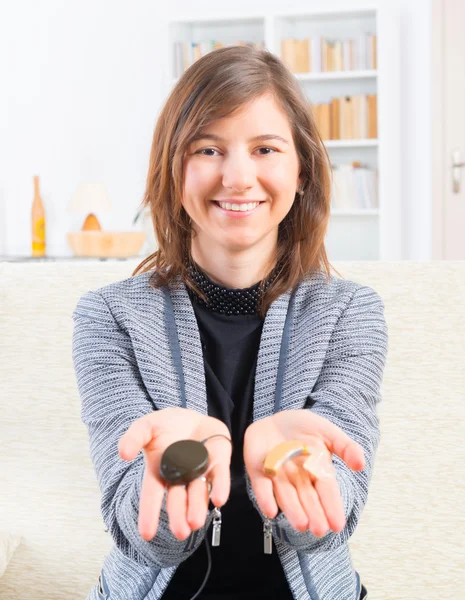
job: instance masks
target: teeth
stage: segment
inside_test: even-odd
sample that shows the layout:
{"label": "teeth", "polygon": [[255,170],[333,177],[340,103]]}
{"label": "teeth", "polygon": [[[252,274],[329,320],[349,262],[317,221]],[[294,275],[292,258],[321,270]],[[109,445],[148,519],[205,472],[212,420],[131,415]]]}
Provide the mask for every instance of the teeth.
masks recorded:
{"label": "teeth", "polygon": [[219,202],[220,207],[227,210],[231,210],[240,212],[244,212],[254,210],[259,204],[259,202],[246,203],[242,204],[233,204],[229,203]]}

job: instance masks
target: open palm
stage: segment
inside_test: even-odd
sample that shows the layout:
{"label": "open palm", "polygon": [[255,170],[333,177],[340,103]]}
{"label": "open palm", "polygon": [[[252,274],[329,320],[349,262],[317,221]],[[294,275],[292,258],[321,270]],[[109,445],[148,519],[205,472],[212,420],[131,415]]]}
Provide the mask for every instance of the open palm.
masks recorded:
{"label": "open palm", "polygon": [[328,420],[305,409],[282,411],[253,423],[247,428],[244,441],[244,462],[259,506],[263,514],[270,518],[274,518],[280,508],[292,526],[299,531],[311,530],[317,536],[324,536],[330,527],[335,532],[341,531],[345,524],[345,516],[338,483],[335,477],[319,478],[302,467],[307,457],[301,455],[285,463],[273,479],[264,474],[264,462],[267,455],[276,445],[288,440],[300,440],[310,447],[323,452],[326,470],[334,474],[335,470],[332,464],[332,454],[336,454],[353,470],[362,470],[365,465],[363,448],[349,437],[338,427]]}
{"label": "open palm", "polygon": [[[216,418],[204,415],[190,409],[175,407],[152,412],[134,421],[119,441],[119,454],[122,459],[132,461],[142,449],[145,460],[145,466],[140,499],[138,527],[142,538],[148,541],[154,537],[158,528],[159,517],[166,488],[167,490],[166,507],[171,531],[180,540],[186,539],[192,531],[200,528],[204,525],[208,511],[209,494],[206,483],[199,478],[186,485],[177,485],[168,487],[160,475],[160,462],[165,449],[175,442],[188,439],[200,441],[217,434],[222,434],[230,438],[229,431],[224,423]],[[205,442],[209,455],[209,463],[205,475],[212,485],[211,498],[214,505],[220,507],[226,503],[230,492],[230,474],[231,444],[222,437],[215,437]]]}

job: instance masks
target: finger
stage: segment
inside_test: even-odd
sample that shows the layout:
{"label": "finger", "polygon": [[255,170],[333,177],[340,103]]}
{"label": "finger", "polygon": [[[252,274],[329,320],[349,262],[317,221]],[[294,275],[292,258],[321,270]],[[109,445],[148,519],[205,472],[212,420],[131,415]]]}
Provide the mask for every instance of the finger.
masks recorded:
{"label": "finger", "polygon": [[144,540],[148,541],[154,538],[158,529],[159,517],[162,505],[165,489],[162,483],[151,470],[146,461],[144,468],[144,474],[141,489],[141,494],[139,508],[138,525],[139,533]]}
{"label": "finger", "polygon": [[282,470],[273,478],[274,494],[277,502],[282,511],[293,528],[303,532],[308,528],[308,517],[302,505],[295,487],[290,481],[287,475],[286,471]]}
{"label": "finger", "polygon": [[308,429],[314,434],[320,435],[323,439],[329,451],[343,459],[350,469],[357,471],[362,470],[365,466],[364,450],[358,443],[353,440],[340,428],[328,420],[313,413],[307,413],[308,425]]}
{"label": "finger", "polygon": [[321,480],[317,478],[313,483],[315,489],[318,494],[319,500],[326,516],[326,518],[330,528],[337,533],[341,531],[345,526],[346,520],[343,503],[340,491],[339,485],[336,479],[327,479]]}
{"label": "finger", "polygon": [[166,507],[168,515],[170,529],[175,537],[179,540],[183,540],[187,538],[192,531],[187,520],[187,488],[183,485],[174,485],[169,487],[168,486]]}
{"label": "finger", "polygon": [[279,508],[275,498],[272,479],[258,472],[253,473],[249,472],[250,481],[259,507],[262,513],[269,518],[275,518],[278,513]]}
{"label": "finger", "polygon": [[212,487],[210,497],[214,506],[220,508],[226,504],[230,494],[231,481],[229,460],[227,463],[223,461],[216,464],[212,464],[205,475],[211,483]]}
{"label": "finger", "polygon": [[209,454],[209,466],[207,472],[203,475],[212,483],[212,488],[210,496],[213,505],[220,508],[227,502],[230,494],[231,479],[230,470],[230,465],[232,453],[232,446],[229,441],[221,437],[214,437],[204,442]]}
{"label": "finger", "polygon": [[249,426],[244,439],[244,462],[259,509],[267,518],[275,518],[278,513],[279,509],[274,495],[273,482],[264,472],[264,461],[267,449],[267,443],[262,437],[251,437],[250,431],[253,426]]}
{"label": "finger", "polygon": [[197,530],[204,526],[208,512],[209,494],[208,488],[209,482],[200,478],[190,482],[187,488],[187,523],[192,530]]}
{"label": "finger", "polygon": [[156,429],[155,422],[153,418],[153,412],[138,419],[131,424],[123,436],[120,437],[118,444],[118,449],[120,457],[124,460],[129,461],[133,460],[139,453],[156,435]]}
{"label": "finger", "polygon": [[330,526],[323,508],[318,494],[314,486],[308,473],[301,469],[297,469],[295,473],[290,478],[291,482],[295,485],[300,502],[308,518],[308,528],[312,533],[318,537],[322,537],[327,533]]}

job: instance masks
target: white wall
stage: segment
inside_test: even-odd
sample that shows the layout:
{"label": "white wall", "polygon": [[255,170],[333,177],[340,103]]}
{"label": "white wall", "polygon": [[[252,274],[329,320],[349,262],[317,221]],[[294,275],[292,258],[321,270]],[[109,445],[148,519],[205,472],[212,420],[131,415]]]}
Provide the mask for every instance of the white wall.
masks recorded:
{"label": "white wall", "polygon": [[[130,230],[135,212],[142,198],[153,130],[163,99],[163,62],[167,53],[165,21],[170,17],[191,14],[210,16],[227,10],[227,14],[283,10],[282,0],[236,0],[232,9],[227,2],[213,3],[209,0],[175,0],[162,6],[154,0],[67,0],[16,0],[0,9],[0,209],[0,254],[28,255],[30,251],[30,211],[33,194],[32,176],[39,173],[47,220],[47,254],[63,256],[70,254],[65,237],[67,231],[79,229],[84,216],[67,213],[66,206],[80,181],[98,179],[106,184],[114,205],[113,213],[101,216],[102,226],[108,230]],[[405,108],[403,119],[403,200],[406,212],[404,258],[423,260],[431,258],[431,184],[429,175],[431,160],[430,79],[431,1],[426,0],[379,0],[369,5],[387,7],[400,18],[403,62],[402,80]],[[367,7],[364,2],[324,0],[288,0],[285,6],[290,9]]]}

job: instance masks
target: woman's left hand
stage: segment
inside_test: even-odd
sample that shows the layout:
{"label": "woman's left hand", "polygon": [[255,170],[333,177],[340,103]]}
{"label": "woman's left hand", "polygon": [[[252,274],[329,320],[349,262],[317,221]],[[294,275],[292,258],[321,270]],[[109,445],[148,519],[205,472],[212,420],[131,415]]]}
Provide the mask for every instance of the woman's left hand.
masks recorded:
{"label": "woman's left hand", "polygon": [[264,473],[264,462],[267,455],[273,448],[284,441],[299,440],[312,448],[323,450],[327,469],[335,472],[332,462],[332,454],[336,454],[353,470],[358,471],[363,469],[365,465],[363,448],[338,427],[328,420],[306,409],[282,411],[253,423],[246,430],[244,442],[244,461],[259,506],[263,514],[272,519],[278,514],[278,507],[286,516],[291,526],[300,531],[310,530],[318,537],[324,536],[330,529],[337,533],[345,527],[345,514],[338,483],[335,477],[323,478],[317,477],[302,467],[308,456],[300,455],[284,463],[275,477],[271,478]]}

